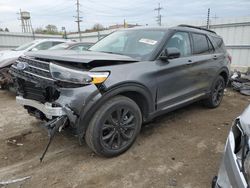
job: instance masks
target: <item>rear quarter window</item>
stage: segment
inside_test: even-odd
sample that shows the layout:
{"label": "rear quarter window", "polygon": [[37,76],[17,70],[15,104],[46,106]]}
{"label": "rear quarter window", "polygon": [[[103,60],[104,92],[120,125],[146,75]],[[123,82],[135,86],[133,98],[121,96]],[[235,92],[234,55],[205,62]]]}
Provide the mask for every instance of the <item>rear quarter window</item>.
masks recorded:
{"label": "rear quarter window", "polygon": [[192,33],[193,45],[193,54],[207,54],[211,53],[211,45],[210,47],[211,43],[209,46],[209,42],[206,35],[200,34]]}
{"label": "rear quarter window", "polygon": [[216,37],[212,37],[212,39],[214,42],[214,46],[216,51],[223,52],[227,51],[226,50],[224,43],[222,38]]}

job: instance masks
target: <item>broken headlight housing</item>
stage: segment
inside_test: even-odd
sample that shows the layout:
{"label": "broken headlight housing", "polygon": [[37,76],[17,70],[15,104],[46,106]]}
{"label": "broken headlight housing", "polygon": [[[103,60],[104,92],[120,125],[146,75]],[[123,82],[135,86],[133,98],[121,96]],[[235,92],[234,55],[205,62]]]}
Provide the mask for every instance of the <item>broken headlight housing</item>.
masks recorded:
{"label": "broken headlight housing", "polygon": [[70,68],[62,66],[52,63],[50,63],[50,72],[53,78],[60,81],[65,82],[77,84],[92,84],[90,83],[96,84],[100,84],[104,82],[108,77],[109,76],[109,72],[97,72],[83,71]]}

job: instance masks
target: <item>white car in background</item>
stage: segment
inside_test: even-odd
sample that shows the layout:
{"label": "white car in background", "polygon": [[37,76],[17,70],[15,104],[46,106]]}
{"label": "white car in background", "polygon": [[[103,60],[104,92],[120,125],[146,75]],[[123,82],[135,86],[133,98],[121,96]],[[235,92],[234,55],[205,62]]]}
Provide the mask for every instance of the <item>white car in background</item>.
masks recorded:
{"label": "white car in background", "polygon": [[250,188],[250,104],[243,113],[235,120],[231,129],[228,136],[222,160],[218,174],[218,176],[215,176],[212,182],[212,188]]}
{"label": "white car in background", "polygon": [[67,42],[69,40],[61,39],[39,39],[24,44],[14,49],[8,50],[0,51],[0,88],[3,88],[9,85],[12,81],[10,76],[8,72],[9,71],[9,67],[16,61],[18,57],[22,55],[26,52],[31,51],[46,50],[56,45]]}

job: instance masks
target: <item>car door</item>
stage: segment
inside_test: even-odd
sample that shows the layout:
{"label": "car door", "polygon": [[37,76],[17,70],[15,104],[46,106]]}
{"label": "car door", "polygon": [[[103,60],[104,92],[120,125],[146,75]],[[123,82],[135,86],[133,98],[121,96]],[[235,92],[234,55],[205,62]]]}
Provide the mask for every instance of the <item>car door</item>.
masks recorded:
{"label": "car door", "polygon": [[191,33],[191,35],[193,46],[193,52],[192,65],[194,73],[194,85],[200,93],[201,92],[206,92],[210,91],[211,83],[214,79],[216,75],[216,70],[218,70],[217,61],[217,56],[214,52],[214,48],[211,43],[210,39],[204,34],[198,33]]}
{"label": "car door", "polygon": [[158,110],[166,109],[179,104],[183,103],[189,99],[197,93],[196,89],[194,85],[196,77],[193,75],[198,74],[193,71],[192,60],[193,62],[190,33],[182,31],[178,31],[172,35],[167,42],[165,48],[173,47],[178,49],[181,54],[179,58],[171,59],[166,60],[168,61],[158,60],[155,62],[158,67],[157,80],[158,85],[157,98],[157,106]]}

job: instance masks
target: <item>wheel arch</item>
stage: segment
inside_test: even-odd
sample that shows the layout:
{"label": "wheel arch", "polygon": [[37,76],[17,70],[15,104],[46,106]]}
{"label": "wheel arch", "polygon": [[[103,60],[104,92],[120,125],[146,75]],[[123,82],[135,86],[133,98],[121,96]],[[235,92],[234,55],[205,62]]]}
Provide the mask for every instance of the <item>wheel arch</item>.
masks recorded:
{"label": "wheel arch", "polygon": [[224,69],[220,71],[219,75],[223,77],[224,80],[226,85],[228,84],[229,78],[229,74],[227,70],[225,69]]}
{"label": "wheel arch", "polygon": [[143,85],[138,83],[134,83],[130,82],[131,83],[123,83],[109,88],[102,91],[101,90],[102,95],[98,100],[93,103],[84,106],[81,112],[79,119],[77,123],[78,133],[80,135],[84,135],[93,115],[100,107],[102,105],[110,99],[115,96],[120,95],[125,96],[133,100],[139,107],[142,113],[143,121],[147,120],[150,113],[154,111],[154,99],[150,91],[147,87]]}

